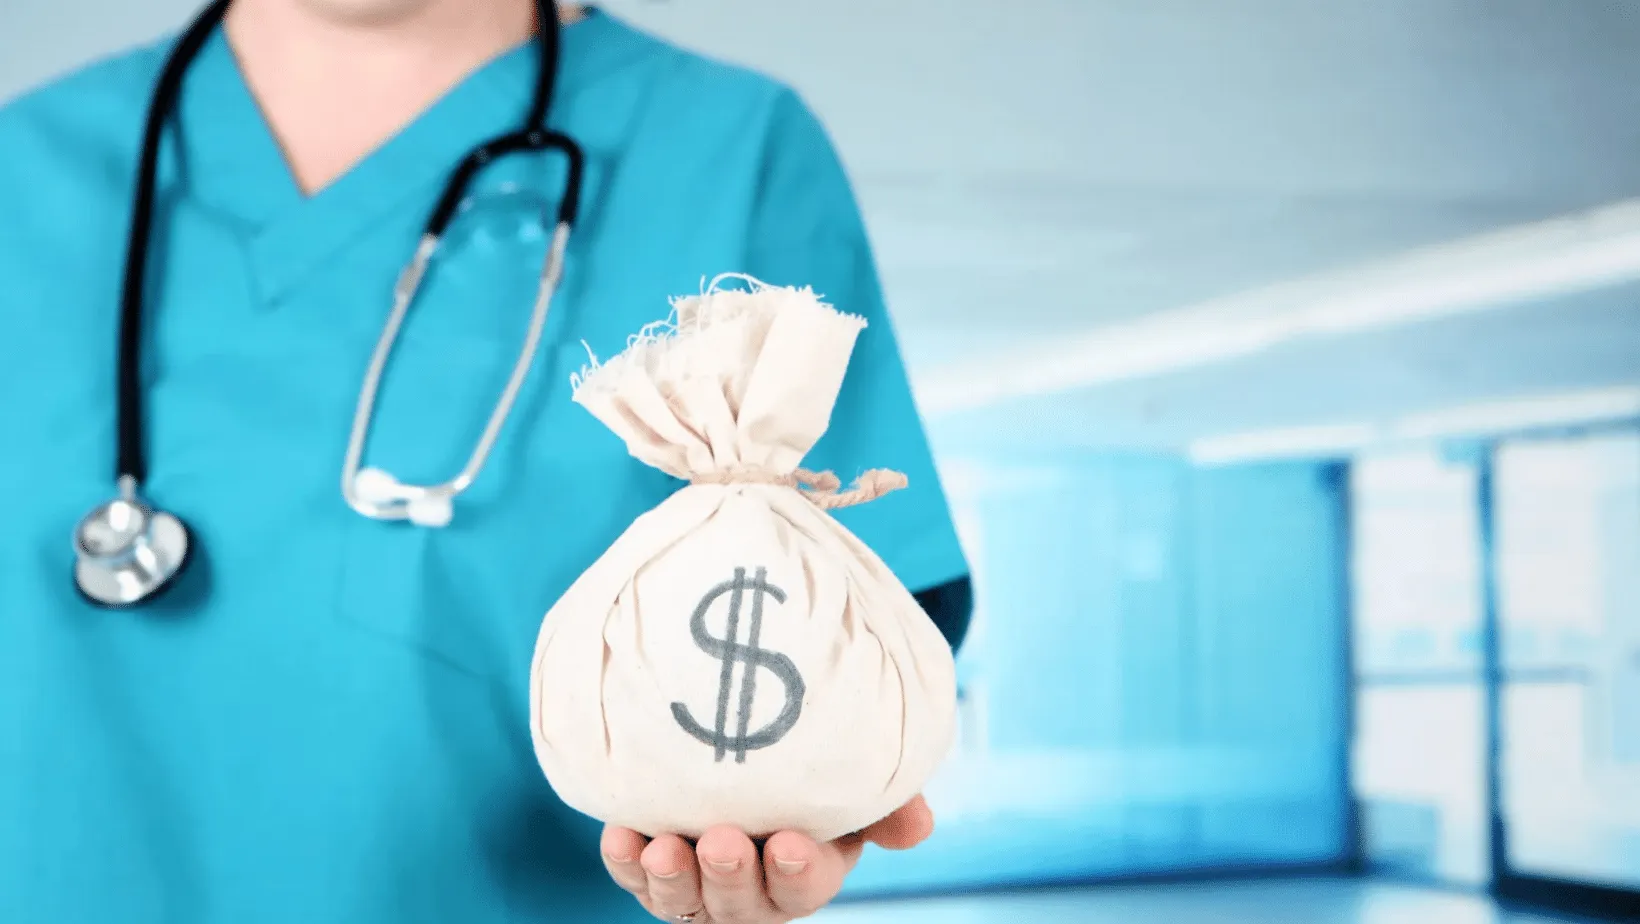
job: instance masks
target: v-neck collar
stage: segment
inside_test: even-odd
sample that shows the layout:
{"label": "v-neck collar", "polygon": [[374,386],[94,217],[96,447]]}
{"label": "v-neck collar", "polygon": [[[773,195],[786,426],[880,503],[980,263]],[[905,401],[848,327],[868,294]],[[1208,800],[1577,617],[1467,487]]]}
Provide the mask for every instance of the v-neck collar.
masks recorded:
{"label": "v-neck collar", "polygon": [[[425,198],[429,211],[446,178],[470,149],[492,137],[519,127],[535,80],[538,57],[534,40],[506,52],[481,67],[337,180],[310,196],[303,194],[244,77],[220,27],[205,44],[189,71],[179,112],[186,181],[190,195],[245,236],[260,302],[268,306],[408,197]],[[598,10],[590,8],[584,17],[563,29],[560,75],[549,122],[561,129],[562,104],[595,78],[640,50],[640,35]]]}

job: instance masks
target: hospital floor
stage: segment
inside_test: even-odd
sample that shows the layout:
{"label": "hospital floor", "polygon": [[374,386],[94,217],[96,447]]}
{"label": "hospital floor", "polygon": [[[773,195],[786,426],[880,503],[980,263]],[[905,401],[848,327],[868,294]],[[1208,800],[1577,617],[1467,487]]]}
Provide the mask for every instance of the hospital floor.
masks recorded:
{"label": "hospital floor", "polygon": [[1481,895],[1418,888],[1364,880],[1299,879],[1249,882],[1160,885],[1105,886],[1038,892],[853,904],[836,907],[815,917],[816,924],[1564,924],[1575,919],[1504,911]]}

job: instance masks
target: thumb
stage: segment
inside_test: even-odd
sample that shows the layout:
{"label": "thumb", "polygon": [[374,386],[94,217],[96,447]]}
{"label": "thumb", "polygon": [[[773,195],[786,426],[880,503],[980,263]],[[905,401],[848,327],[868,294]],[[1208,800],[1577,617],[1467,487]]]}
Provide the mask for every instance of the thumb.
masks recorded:
{"label": "thumb", "polygon": [[917,846],[932,834],[934,827],[934,816],[925,799],[919,795],[898,810],[867,828],[863,833],[865,839],[889,850],[904,850]]}

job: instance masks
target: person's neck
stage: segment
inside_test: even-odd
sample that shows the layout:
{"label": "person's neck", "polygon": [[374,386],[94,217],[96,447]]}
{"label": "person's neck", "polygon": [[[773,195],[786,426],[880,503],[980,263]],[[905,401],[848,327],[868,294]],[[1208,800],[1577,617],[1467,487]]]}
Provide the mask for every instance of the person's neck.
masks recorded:
{"label": "person's neck", "polygon": [[[234,0],[223,27],[244,76],[286,158],[296,181],[306,195],[323,189],[385,143],[474,71],[530,38],[536,29],[534,0],[431,0],[419,9],[392,21],[351,23],[331,18],[292,0]],[[561,3],[563,20],[572,21],[584,13],[578,6]]]}

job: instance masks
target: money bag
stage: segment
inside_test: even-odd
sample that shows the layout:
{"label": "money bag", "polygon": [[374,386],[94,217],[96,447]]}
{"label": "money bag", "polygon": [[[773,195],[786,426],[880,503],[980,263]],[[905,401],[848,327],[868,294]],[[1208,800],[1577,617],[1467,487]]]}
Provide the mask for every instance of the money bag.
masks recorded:
{"label": "money bag", "polygon": [[644,833],[698,837],[714,825],[732,825],[755,837],[791,829],[824,841],[863,829],[918,794],[948,750],[954,734],[955,670],[948,642],[880,557],[827,512],[906,486],[895,472],[867,470],[848,491],[829,473],[809,473],[797,467],[828,426],[853,348],[866,322],[828,306],[810,290],[768,286],[741,276],[750,288],[711,287],[673,304],[673,319],[637,334],[624,352],[575,376],[573,398],[625,442],[630,455],[687,483],[635,521],[545,614],[532,661],[530,718],[535,751],[548,782],[567,805],[593,818]]}

